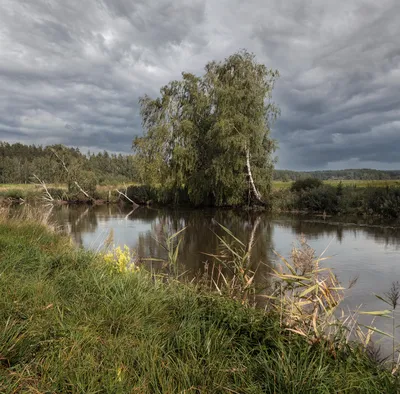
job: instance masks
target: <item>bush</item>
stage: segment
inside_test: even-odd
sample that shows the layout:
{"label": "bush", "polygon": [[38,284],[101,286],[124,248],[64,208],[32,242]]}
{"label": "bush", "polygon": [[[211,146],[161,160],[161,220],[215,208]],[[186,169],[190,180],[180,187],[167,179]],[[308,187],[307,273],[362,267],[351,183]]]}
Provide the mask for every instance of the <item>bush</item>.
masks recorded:
{"label": "bush", "polygon": [[147,204],[151,202],[156,203],[167,205],[172,204],[178,204],[183,205],[190,204],[190,200],[188,194],[186,190],[181,188],[175,191],[166,188],[160,187],[154,187],[147,185],[142,185],[138,186],[129,186],[127,190],[127,196],[138,204]]}
{"label": "bush", "polygon": [[363,207],[363,211],[368,214],[373,214],[389,218],[400,218],[400,188],[388,188],[366,188],[364,191],[364,196],[362,200]]}
{"label": "bush", "polygon": [[324,183],[320,180],[315,178],[308,178],[304,179],[300,179],[294,182],[291,187],[291,191],[295,192],[299,192],[312,189],[321,187]]}
{"label": "bush", "polygon": [[150,186],[146,185],[132,185],[134,186],[129,186],[127,189],[127,193],[126,193],[129,198],[138,204],[143,204],[143,205],[155,200],[157,196],[157,194],[154,188]]}
{"label": "bush", "polygon": [[300,195],[298,203],[301,209],[309,211],[316,212],[337,213],[339,210],[339,198],[336,192],[336,188],[328,185],[324,185],[326,186],[310,189],[304,192]]}

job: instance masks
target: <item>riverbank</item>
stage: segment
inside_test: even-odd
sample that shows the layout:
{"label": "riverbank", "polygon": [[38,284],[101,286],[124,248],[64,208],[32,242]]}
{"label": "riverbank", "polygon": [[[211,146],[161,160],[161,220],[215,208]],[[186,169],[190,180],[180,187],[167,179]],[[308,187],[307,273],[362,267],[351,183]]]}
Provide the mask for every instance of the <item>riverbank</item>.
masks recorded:
{"label": "riverbank", "polygon": [[[343,182],[329,181],[322,182],[316,187],[294,190],[292,182],[273,181],[271,193],[264,206],[260,205],[255,202],[235,207],[230,206],[224,208],[235,208],[255,211],[259,210],[264,211],[329,215],[340,215],[392,219],[400,219],[400,190],[399,181],[348,181]],[[81,192],[68,192],[65,185],[49,185],[47,189],[49,196],[40,185],[26,184],[24,185],[0,185],[0,205],[42,201],[58,204],[85,204],[96,205],[121,203],[145,205],[170,206],[180,206],[193,207],[184,189],[174,192],[160,186],[156,187],[145,185],[99,185],[90,193],[89,197]],[[210,206],[214,206],[210,201]]]}
{"label": "riverbank", "polygon": [[327,215],[341,215],[371,217],[390,219],[400,219],[400,187],[395,185],[393,186],[371,186],[361,187],[356,184],[344,186],[341,182],[335,186],[324,183],[317,187],[308,188],[299,190],[287,189],[275,190],[272,194],[272,206],[274,211],[281,212],[317,213]]}
{"label": "riverbank", "polygon": [[115,204],[124,200],[117,191],[122,185],[110,185],[106,186],[98,185],[95,190],[90,192],[90,198],[80,192],[68,192],[66,185],[62,184],[51,184],[47,186],[48,195],[41,185],[33,184],[0,184],[0,205],[18,204],[26,202],[31,203],[40,202],[44,202],[56,204]]}
{"label": "riverbank", "polygon": [[247,307],[239,302],[213,293],[199,285],[179,283],[175,280],[154,276],[140,267],[126,271],[123,264],[125,253],[119,254],[117,266],[110,264],[110,255],[104,256],[73,247],[69,238],[56,233],[36,220],[0,220],[0,326],[5,328],[0,331],[0,391],[6,393],[24,392],[107,393],[224,393],[229,392],[252,393],[325,393],[338,392],[361,393],[395,393],[399,391],[396,377],[375,361],[357,344],[342,346],[333,341],[323,340],[311,343],[305,337],[285,330],[278,315]]}

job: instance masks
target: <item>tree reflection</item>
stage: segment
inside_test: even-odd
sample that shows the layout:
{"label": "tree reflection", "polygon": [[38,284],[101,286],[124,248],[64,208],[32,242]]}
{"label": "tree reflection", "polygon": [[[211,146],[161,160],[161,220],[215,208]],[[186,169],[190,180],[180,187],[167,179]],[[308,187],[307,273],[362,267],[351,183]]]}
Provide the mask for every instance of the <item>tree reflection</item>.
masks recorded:
{"label": "tree reflection", "polygon": [[162,210],[152,224],[152,230],[139,235],[137,246],[138,254],[143,257],[154,257],[162,259],[167,259],[167,253],[162,245],[167,237],[186,227],[184,232],[179,256],[179,260],[184,271],[188,271],[192,276],[203,272],[206,264],[212,264],[212,259],[206,254],[217,254],[219,247],[219,242],[216,234],[223,236],[223,232],[218,223],[226,227],[247,246],[253,240],[250,265],[253,270],[258,269],[257,279],[261,280],[270,270],[272,243],[272,234],[273,228],[267,215],[258,215],[225,210]]}

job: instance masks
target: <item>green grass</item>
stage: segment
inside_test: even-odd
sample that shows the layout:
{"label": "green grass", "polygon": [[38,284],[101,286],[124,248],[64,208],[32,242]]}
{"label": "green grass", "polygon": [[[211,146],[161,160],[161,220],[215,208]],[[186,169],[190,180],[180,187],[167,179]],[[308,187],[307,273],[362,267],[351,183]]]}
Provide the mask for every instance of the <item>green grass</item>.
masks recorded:
{"label": "green grass", "polygon": [[281,330],[278,316],[243,306],[238,302],[203,291],[200,287],[154,277],[145,271],[122,273],[112,270],[100,256],[73,247],[69,238],[58,235],[38,223],[2,219],[0,223],[0,393],[281,393],[397,393],[397,379],[357,348],[348,346],[332,351],[332,343],[319,342],[311,346],[303,337]]}
{"label": "green grass", "polygon": [[[31,201],[38,200],[42,198],[44,194],[43,189],[40,185],[32,184],[0,184],[0,199],[2,198],[21,199]],[[117,202],[119,199],[119,194],[114,190],[117,189],[124,191],[126,186],[124,185],[97,185],[96,192],[94,195],[95,199],[100,200],[108,200],[110,191],[111,197],[113,202]],[[67,184],[48,184],[47,186],[56,201],[62,194],[64,198],[68,198],[67,188]],[[81,195],[68,196],[73,200],[77,200],[82,199],[82,201],[87,201],[87,197]]]}

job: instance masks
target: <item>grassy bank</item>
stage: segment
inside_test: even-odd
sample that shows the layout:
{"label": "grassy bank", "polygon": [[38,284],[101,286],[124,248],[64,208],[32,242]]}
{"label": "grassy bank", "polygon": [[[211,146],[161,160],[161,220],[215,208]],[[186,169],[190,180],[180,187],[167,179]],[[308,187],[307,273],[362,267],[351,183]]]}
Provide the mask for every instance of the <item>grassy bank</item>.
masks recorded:
{"label": "grassy bank", "polygon": [[36,221],[2,219],[0,223],[0,393],[219,393],[398,393],[397,379],[375,361],[359,346],[320,339],[312,343],[302,336],[286,330],[281,324],[282,316],[243,306],[238,302],[207,291],[200,286],[185,284],[152,275],[142,269],[123,272],[111,265],[107,258],[74,248],[69,238],[58,235]]}
{"label": "grassy bank", "polygon": [[[43,201],[43,197],[47,197],[42,186],[34,184],[0,184],[0,203],[2,199],[5,203],[7,200],[11,203]],[[74,203],[93,203],[93,200],[90,199],[81,192],[68,192],[66,184],[49,184],[47,187],[50,194],[55,202]],[[121,198],[116,189],[124,190],[125,185],[110,185],[106,186],[102,185],[98,185],[94,191],[91,191],[91,197],[98,203],[117,203]]]}
{"label": "grassy bank", "polygon": [[[297,211],[301,210],[315,212],[354,214],[374,214],[385,217],[386,213],[377,211],[375,207],[371,207],[365,200],[369,190],[382,197],[378,200],[386,199],[384,189],[400,189],[400,180],[376,181],[350,180],[339,181],[323,181],[324,188],[320,189],[321,193],[311,193],[307,194],[291,193],[292,182],[272,181],[272,204],[268,207],[278,211]],[[129,202],[118,193],[116,189],[126,192],[129,198],[140,204],[153,203],[163,205],[190,205],[189,198],[184,191],[174,194],[164,188],[133,184],[127,185],[99,185],[90,193],[94,200],[89,199],[83,194],[79,192],[68,192],[66,184],[48,184],[48,190],[56,202],[71,203],[116,203],[122,201]],[[0,184],[0,201],[12,203],[41,201],[44,196],[44,188],[36,184]],[[338,187],[342,188],[344,197],[339,200],[335,196]],[[397,205],[393,208],[396,212]]]}

